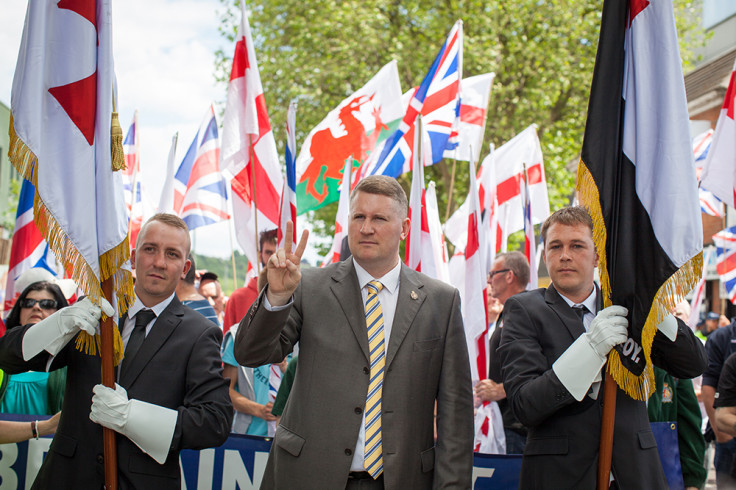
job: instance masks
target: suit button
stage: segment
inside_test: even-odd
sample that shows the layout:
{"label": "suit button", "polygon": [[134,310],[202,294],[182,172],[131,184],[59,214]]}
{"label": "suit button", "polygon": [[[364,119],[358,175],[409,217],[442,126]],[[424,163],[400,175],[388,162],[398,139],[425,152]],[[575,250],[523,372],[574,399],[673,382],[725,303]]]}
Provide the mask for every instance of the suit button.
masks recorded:
{"label": "suit button", "polygon": [[103,464],[104,462],[104,458],[102,454],[98,454],[96,458],[96,459],[99,464]]}
{"label": "suit button", "polygon": [[348,448],[346,449],[345,450],[345,454],[349,456],[353,455],[352,454],[352,450]]}
{"label": "suit button", "polygon": [[361,407],[356,407],[354,411],[355,411],[355,413],[359,415],[362,414],[363,411]]}
{"label": "suit button", "polygon": [[370,370],[369,367],[364,367],[363,370],[364,374],[368,375],[370,374]]}

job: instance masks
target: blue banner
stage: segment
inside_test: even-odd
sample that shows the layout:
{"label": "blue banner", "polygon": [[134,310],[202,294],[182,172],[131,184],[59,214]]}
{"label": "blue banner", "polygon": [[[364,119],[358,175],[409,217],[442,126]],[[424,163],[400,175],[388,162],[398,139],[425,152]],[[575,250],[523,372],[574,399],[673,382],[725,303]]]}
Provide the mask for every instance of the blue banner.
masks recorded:
{"label": "blue banner", "polygon": [[[182,490],[255,490],[259,488],[272,440],[265,438],[232,434],[222,446],[198,451],[192,450],[183,450],[180,455],[180,465],[182,469]],[[0,445],[0,490],[8,490],[29,488],[38,471],[51,443],[52,436],[24,442]],[[521,456],[476,454],[474,459],[473,478],[473,490],[517,488],[521,462]],[[0,420],[31,421],[39,417],[8,414],[0,414]]]}

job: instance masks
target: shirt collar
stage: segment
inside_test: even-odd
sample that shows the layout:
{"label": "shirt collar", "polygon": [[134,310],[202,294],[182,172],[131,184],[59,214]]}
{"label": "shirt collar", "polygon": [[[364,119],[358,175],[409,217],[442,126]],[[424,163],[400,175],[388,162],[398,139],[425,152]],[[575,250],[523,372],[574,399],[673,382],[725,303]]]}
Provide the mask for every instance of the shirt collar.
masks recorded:
{"label": "shirt collar", "polygon": [[401,269],[401,261],[399,260],[396,266],[383,276],[378,278],[374,278],[353,259],[352,258],[357,275],[360,288],[363,289],[370,281],[375,280],[380,281],[385,289],[387,289],[390,294],[392,294],[398,289]]}
{"label": "shirt collar", "polygon": [[592,292],[582,303],[576,303],[571,300],[562,294],[558,292],[565,302],[571,307],[574,305],[579,304],[586,306],[589,311],[595,315],[597,312],[597,289],[594,285]]}
{"label": "shirt collar", "polygon": [[[155,314],[157,319],[163,311],[167,308],[175,296],[175,292],[166,299],[150,308]],[[128,310],[127,314],[129,318],[133,318],[140,310],[148,308],[141,302],[136,293],[134,303]]]}

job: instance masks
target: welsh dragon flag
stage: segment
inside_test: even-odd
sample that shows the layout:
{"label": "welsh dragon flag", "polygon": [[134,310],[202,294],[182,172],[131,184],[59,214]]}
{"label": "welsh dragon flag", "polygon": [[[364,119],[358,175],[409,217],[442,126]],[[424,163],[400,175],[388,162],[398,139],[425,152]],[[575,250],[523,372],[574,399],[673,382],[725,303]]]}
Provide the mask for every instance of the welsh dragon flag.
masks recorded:
{"label": "welsh dragon flag", "polygon": [[401,91],[396,61],[392,61],[386,65],[367,83],[360,89],[344,100],[323,119],[309,134],[303,144],[296,163],[297,171],[297,208],[300,215],[338,200],[343,168],[346,160],[351,157],[358,165],[370,155],[378,143],[386,139],[398,126],[404,113],[401,101]]}

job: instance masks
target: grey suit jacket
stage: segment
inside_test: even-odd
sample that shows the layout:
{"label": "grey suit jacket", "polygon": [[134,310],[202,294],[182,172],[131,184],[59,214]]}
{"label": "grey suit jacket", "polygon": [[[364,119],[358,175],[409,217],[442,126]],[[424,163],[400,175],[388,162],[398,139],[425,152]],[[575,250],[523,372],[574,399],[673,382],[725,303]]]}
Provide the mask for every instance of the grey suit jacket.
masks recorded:
{"label": "grey suit jacket", "polygon": [[[301,283],[294,295],[292,307],[273,313],[264,307],[262,293],[241,323],[236,337],[235,355],[240,363],[253,366],[280,361],[299,342],[299,361],[291,394],[276,432],[261,488],[327,489],[345,487],[362,419],[369,381],[369,358],[367,333],[362,299],[352,259],[321,269],[303,269]],[[425,276],[402,265],[396,312],[387,349],[382,404],[382,427],[385,489],[470,488],[473,456],[473,409],[468,357],[457,291],[445,284]],[[437,404],[437,444],[433,433],[435,400]]]}
{"label": "grey suit jacket", "polygon": [[[521,468],[520,489],[595,488],[600,435],[602,390],[597,400],[587,397],[578,403],[562,384],[552,369],[553,362],[585,331],[581,320],[551,285],[548,289],[539,289],[512,296],[504,305],[504,321],[498,353],[501,358],[504,384],[508,399],[516,416],[529,430]],[[612,465],[612,471],[620,489],[654,489],[667,487],[644,402],[635,400],[619,388],[617,393]],[[673,343],[658,331],[654,338],[651,357],[654,363],[677,377],[690,378],[702,373],[706,363],[704,350],[701,343],[684,323],[678,321],[677,339]]]}
{"label": "grey suit jacket", "polygon": [[[186,448],[198,449],[220,445],[228,438],[232,416],[232,410],[227,383],[222,376],[222,363],[219,350],[222,336],[221,330],[198,313],[182,305],[176,297],[156,321],[130,366],[125,367],[118,383],[126,389],[129,397],[177,410],[178,416],[169,456],[162,466],[122,435],[116,434],[119,482],[120,490],[132,488],[180,489],[179,450]],[[100,383],[100,358],[77,351],[73,338],[52,362],[51,370],[68,366],[67,381],[61,419],[49,451],[32,488],[45,489],[101,489],[104,483],[104,468],[102,427],[89,420],[93,385]],[[29,370],[44,371],[50,354],[43,352],[25,363],[21,354],[22,339],[29,326],[11,329],[0,340],[0,366],[12,374]]]}

